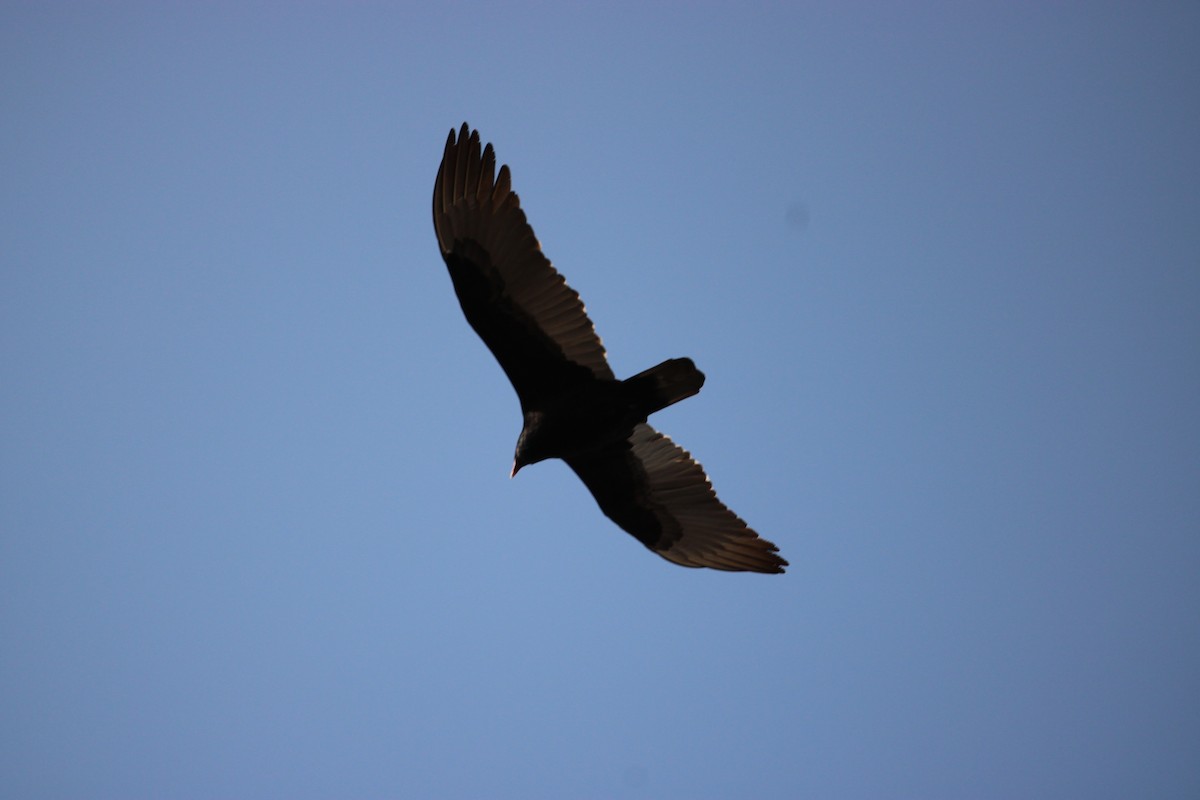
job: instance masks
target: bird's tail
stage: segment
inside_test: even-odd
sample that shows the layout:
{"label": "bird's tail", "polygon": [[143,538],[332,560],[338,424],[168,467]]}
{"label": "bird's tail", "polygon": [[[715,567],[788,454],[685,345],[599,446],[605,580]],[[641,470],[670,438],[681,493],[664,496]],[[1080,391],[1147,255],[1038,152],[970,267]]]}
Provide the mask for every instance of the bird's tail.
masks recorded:
{"label": "bird's tail", "polygon": [[647,416],[670,405],[697,394],[705,381],[705,375],[697,369],[690,358],[678,358],[668,360],[625,380],[623,384],[631,390],[637,403]]}

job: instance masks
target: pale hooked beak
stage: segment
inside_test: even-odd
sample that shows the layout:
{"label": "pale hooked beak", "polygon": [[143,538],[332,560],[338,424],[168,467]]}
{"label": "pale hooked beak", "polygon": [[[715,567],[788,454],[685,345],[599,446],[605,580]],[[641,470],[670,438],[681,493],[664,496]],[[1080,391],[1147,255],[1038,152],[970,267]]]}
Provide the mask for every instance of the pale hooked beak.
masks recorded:
{"label": "pale hooked beak", "polygon": [[513,466],[510,475],[510,479],[514,478],[519,471],[520,467],[514,459]]}

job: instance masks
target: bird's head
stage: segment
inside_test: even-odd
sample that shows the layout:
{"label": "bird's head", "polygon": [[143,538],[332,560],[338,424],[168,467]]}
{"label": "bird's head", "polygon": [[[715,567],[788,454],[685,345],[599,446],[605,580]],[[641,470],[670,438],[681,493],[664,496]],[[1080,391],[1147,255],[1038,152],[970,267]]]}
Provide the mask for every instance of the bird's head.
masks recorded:
{"label": "bird's head", "polygon": [[510,473],[510,479],[516,476],[522,467],[534,462],[522,446],[526,439],[524,431],[518,441],[514,455],[514,459],[512,469]]}
{"label": "bird's head", "polygon": [[541,413],[532,412],[525,415],[523,428],[517,442],[514,454],[514,460],[510,478],[515,476],[524,466],[538,462],[550,457],[550,453],[542,452],[541,431]]}

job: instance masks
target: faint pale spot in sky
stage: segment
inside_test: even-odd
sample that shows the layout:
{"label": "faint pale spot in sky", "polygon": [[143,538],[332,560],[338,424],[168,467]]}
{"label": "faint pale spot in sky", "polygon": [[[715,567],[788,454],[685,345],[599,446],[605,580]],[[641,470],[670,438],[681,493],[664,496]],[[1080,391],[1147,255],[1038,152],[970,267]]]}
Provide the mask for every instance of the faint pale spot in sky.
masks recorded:
{"label": "faint pale spot in sky", "polygon": [[791,203],[788,207],[785,214],[785,219],[789,226],[798,232],[803,231],[808,227],[810,216],[808,205],[802,201],[798,200]]}

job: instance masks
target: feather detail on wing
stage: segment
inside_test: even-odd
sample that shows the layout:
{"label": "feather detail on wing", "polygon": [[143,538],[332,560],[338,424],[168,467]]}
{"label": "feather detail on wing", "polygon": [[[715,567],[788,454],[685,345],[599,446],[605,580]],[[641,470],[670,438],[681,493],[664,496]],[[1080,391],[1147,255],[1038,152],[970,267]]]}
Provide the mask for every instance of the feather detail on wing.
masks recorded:
{"label": "feather detail on wing", "polygon": [[577,293],[570,288],[543,253],[512,189],[509,168],[503,165],[496,176],[494,151],[490,143],[481,151],[479,134],[464,124],[456,139],[453,129],[448,138],[433,195],[433,221],[442,253],[450,272],[465,316],[503,367],[526,408],[538,399],[582,380],[614,378],[603,347]]}
{"label": "feather detail on wing", "polygon": [[777,546],[761,537],[719,501],[702,467],[683,449],[647,424],[637,424],[628,440],[610,446],[596,454],[567,460],[609,518],[665,559],[687,567],[706,567],[723,570],[782,573],[788,562],[777,555]]}

